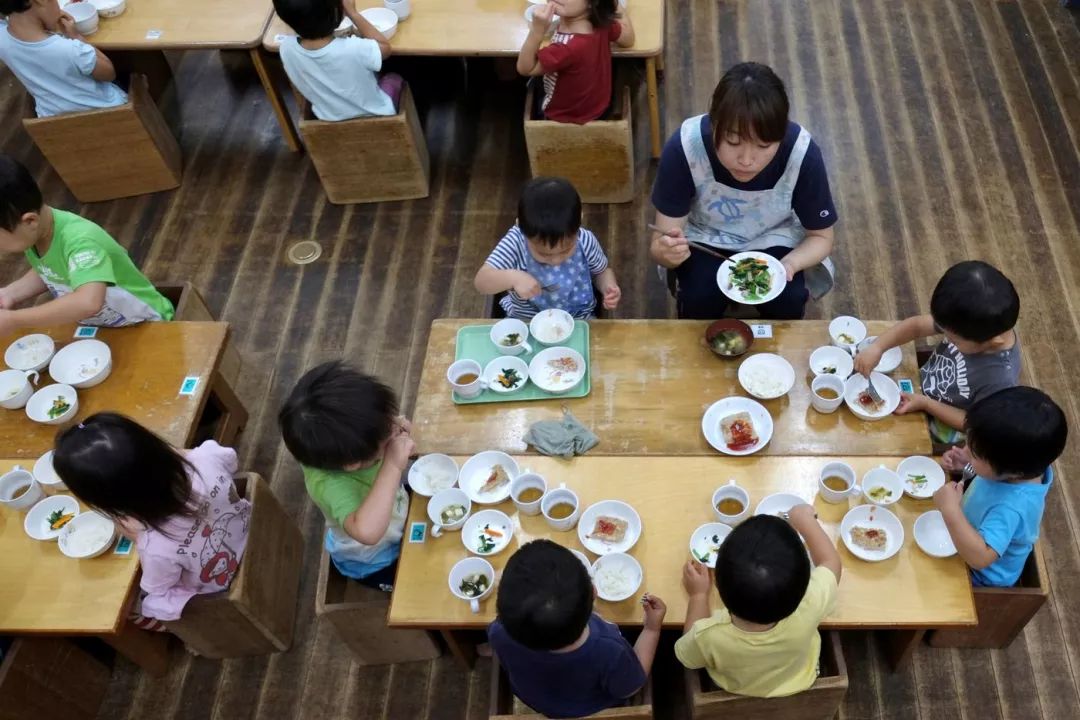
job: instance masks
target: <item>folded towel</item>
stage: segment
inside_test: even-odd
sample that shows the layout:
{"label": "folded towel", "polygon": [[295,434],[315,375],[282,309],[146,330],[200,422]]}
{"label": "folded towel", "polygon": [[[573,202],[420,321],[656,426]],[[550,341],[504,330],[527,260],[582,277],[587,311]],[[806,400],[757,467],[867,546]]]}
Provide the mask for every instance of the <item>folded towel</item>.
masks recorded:
{"label": "folded towel", "polygon": [[598,444],[599,438],[581,423],[564,407],[562,420],[547,420],[534,423],[524,437],[524,441],[535,448],[541,454],[569,459],[575,455],[583,455]]}

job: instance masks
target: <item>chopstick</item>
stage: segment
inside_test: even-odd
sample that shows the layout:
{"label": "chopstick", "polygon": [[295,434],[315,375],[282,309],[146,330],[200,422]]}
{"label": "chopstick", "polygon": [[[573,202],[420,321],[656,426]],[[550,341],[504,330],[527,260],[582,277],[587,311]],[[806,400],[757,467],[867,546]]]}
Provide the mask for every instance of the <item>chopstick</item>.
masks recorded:
{"label": "chopstick", "polygon": [[[707,245],[693,241],[687,240],[689,247],[722,260],[728,260],[729,256],[718,251]],[[666,236],[667,232],[655,225],[650,223],[647,228]]]}

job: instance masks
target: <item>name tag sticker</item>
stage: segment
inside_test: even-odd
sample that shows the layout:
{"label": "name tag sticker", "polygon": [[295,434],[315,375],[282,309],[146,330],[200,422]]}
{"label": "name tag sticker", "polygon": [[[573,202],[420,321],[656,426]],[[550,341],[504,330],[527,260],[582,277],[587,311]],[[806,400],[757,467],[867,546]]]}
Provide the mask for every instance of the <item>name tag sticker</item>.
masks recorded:
{"label": "name tag sticker", "polygon": [[409,543],[425,543],[427,524],[423,522],[415,522],[410,524],[409,537]]}
{"label": "name tag sticker", "polygon": [[898,383],[900,390],[905,393],[914,393],[914,389],[913,384],[911,379],[905,378],[901,378]]}
{"label": "name tag sticker", "polygon": [[751,327],[754,338],[773,338],[773,333],[772,328],[770,324],[752,324]]}
{"label": "name tag sticker", "polygon": [[131,552],[133,545],[132,541],[129,538],[121,536],[113,552],[114,554],[121,555],[127,555]]}
{"label": "name tag sticker", "polygon": [[148,30],[146,34],[145,39],[150,40],[155,40],[160,38],[163,32],[159,30]]}
{"label": "name tag sticker", "polygon": [[98,327],[88,326],[78,326],[76,329],[73,337],[78,339],[93,338],[95,337],[98,331]]}
{"label": "name tag sticker", "polygon": [[179,395],[185,395],[189,396],[194,394],[199,384],[199,377],[195,376],[189,376],[184,378],[179,391]]}
{"label": "name tag sticker", "polygon": [[275,35],[274,42],[280,45],[282,43],[291,36],[287,34],[279,34],[281,33]]}

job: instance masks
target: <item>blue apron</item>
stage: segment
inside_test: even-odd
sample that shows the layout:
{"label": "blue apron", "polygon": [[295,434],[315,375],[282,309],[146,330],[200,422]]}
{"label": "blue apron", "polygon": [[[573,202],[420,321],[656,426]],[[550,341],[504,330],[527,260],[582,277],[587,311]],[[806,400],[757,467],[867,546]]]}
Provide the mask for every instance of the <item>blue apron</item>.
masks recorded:
{"label": "blue apron", "polygon": [[525,253],[525,270],[537,280],[541,286],[558,285],[558,290],[541,294],[527,301],[537,308],[537,312],[553,308],[564,310],[576,318],[587,318],[595,311],[595,298],[592,286],[592,278],[584,252],[579,233],[574,252],[568,259],[558,265],[551,265],[538,262],[526,248]]}

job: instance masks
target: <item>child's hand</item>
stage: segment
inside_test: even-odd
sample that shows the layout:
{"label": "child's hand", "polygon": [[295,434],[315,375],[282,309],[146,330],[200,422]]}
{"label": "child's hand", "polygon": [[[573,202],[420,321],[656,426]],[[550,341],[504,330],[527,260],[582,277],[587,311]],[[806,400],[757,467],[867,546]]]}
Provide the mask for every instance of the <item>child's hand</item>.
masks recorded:
{"label": "child's hand", "polygon": [[683,585],[689,596],[702,595],[707,595],[711,586],[711,580],[708,568],[695,560],[690,560],[685,564],[683,574]]}
{"label": "child's hand", "polygon": [[616,309],[621,298],[621,289],[616,285],[611,285],[603,290],[603,307],[607,310],[614,310]]}
{"label": "child's hand", "polygon": [[531,30],[545,35],[550,26],[555,13],[553,5],[550,2],[543,5],[535,6],[532,17]]}
{"label": "child's hand", "polygon": [[883,353],[877,342],[875,342],[859,351],[854,360],[854,372],[868,377],[875,367],[880,363]]}
{"label": "child's hand", "polygon": [[955,482],[948,482],[934,493],[933,498],[935,507],[944,514],[949,511],[959,509],[961,505],[962,498],[964,491],[962,484]]}
{"label": "child's hand", "polygon": [[522,271],[518,273],[518,278],[515,282],[512,289],[518,296],[525,300],[533,298],[541,294],[542,291],[539,282],[527,272]]}
{"label": "child's hand", "polygon": [[965,465],[971,461],[970,452],[964,447],[952,447],[942,456],[941,463],[945,470],[951,472],[962,472]]}
{"label": "child's hand", "polygon": [[926,410],[926,400],[925,396],[919,394],[907,393],[902,392],[900,402],[894,413],[898,415],[902,415]]}
{"label": "child's hand", "polygon": [[662,622],[666,614],[667,607],[663,600],[657,596],[645,593],[641,600],[644,610],[644,629],[660,631],[662,627]]}
{"label": "child's hand", "polygon": [[408,431],[403,430],[400,426],[396,426],[388,443],[384,455],[384,462],[393,466],[404,472],[408,465],[409,459],[416,450],[415,444]]}
{"label": "child's hand", "polygon": [[76,30],[74,18],[66,12],[62,12],[57,22],[57,27],[60,34],[71,39],[81,39],[81,34]]}
{"label": "child's hand", "polygon": [[816,512],[812,506],[806,503],[802,503],[791,508],[788,514],[788,520],[790,525],[796,529],[809,523],[816,523],[817,517]]}
{"label": "child's hand", "polygon": [[0,309],[5,310],[9,310],[14,309],[16,304],[7,287],[0,288]]}

